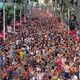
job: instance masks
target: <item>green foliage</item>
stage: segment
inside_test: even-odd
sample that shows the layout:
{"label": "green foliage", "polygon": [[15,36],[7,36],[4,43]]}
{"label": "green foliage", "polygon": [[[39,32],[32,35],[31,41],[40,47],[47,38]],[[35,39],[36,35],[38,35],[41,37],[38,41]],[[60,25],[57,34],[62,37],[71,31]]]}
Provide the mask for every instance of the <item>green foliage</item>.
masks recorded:
{"label": "green foliage", "polygon": [[16,2],[17,4],[21,4],[22,0],[15,0],[12,2]]}
{"label": "green foliage", "polygon": [[[7,5],[6,9],[6,13],[7,17],[6,15],[7,19],[8,20],[14,16],[14,9],[12,5]],[[20,14],[19,13],[21,6],[20,4],[16,4],[16,14]]]}
{"label": "green foliage", "polygon": [[47,5],[48,4],[50,0],[44,0],[45,4]]}
{"label": "green foliage", "polygon": [[38,2],[38,0],[32,0],[30,1]]}

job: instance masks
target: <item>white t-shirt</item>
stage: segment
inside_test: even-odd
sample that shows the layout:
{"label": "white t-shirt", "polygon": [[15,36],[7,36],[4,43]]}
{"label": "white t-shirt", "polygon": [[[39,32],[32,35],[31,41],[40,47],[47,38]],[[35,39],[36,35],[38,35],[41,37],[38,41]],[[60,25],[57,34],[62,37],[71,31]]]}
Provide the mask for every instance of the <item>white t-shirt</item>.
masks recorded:
{"label": "white t-shirt", "polygon": [[30,55],[34,55],[34,52],[30,52]]}
{"label": "white t-shirt", "polygon": [[30,47],[28,45],[27,48],[28,52],[30,49]]}
{"label": "white t-shirt", "polygon": [[61,60],[63,65],[64,63],[65,65],[66,58],[62,58]]}
{"label": "white t-shirt", "polygon": [[37,73],[37,75],[36,79],[38,80],[42,80],[42,77],[40,73]]}
{"label": "white t-shirt", "polygon": [[78,78],[75,74],[72,78],[72,80],[78,80]]}

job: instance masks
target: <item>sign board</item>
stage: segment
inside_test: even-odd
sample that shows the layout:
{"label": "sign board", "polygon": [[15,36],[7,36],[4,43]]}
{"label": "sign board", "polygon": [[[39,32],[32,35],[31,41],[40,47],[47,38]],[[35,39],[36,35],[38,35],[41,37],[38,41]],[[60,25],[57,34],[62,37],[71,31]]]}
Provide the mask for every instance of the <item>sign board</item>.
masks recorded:
{"label": "sign board", "polygon": [[7,32],[11,33],[12,31],[12,26],[7,26]]}
{"label": "sign board", "polygon": [[3,2],[0,2],[0,9],[2,9],[4,4]]}

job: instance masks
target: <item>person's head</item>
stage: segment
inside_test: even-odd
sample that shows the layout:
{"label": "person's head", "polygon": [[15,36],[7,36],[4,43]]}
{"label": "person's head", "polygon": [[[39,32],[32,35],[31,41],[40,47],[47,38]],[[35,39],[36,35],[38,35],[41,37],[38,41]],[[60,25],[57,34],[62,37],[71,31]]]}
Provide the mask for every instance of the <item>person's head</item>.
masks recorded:
{"label": "person's head", "polygon": [[50,76],[48,78],[49,80],[53,77]]}
{"label": "person's head", "polygon": [[64,62],[66,63],[64,64],[69,65],[69,62],[67,61]]}
{"label": "person's head", "polygon": [[71,16],[71,20],[76,20],[76,17],[73,13]]}

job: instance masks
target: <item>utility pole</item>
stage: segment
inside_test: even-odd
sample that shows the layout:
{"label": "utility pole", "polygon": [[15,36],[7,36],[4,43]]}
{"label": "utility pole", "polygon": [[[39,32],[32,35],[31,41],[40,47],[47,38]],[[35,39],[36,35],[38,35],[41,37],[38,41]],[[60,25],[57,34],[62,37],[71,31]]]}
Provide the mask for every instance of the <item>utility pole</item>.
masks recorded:
{"label": "utility pole", "polygon": [[27,11],[27,6],[29,2],[29,0],[24,0],[24,16],[26,16],[26,14],[28,10]]}
{"label": "utility pole", "polygon": [[15,32],[15,26],[16,22],[15,24],[16,20],[16,2],[14,1],[13,5],[14,3],[14,34]]}
{"label": "utility pole", "polygon": [[6,10],[5,5],[5,0],[3,0],[4,5],[3,6],[3,39],[5,42],[5,25],[6,27],[5,22],[5,8]]}
{"label": "utility pole", "polygon": [[22,3],[19,5],[21,5],[20,10],[20,27],[22,23],[21,19],[22,21]]}
{"label": "utility pole", "polygon": [[[68,21],[69,23],[70,13],[70,9],[68,7]],[[68,36],[69,34],[69,25],[68,27]]]}

